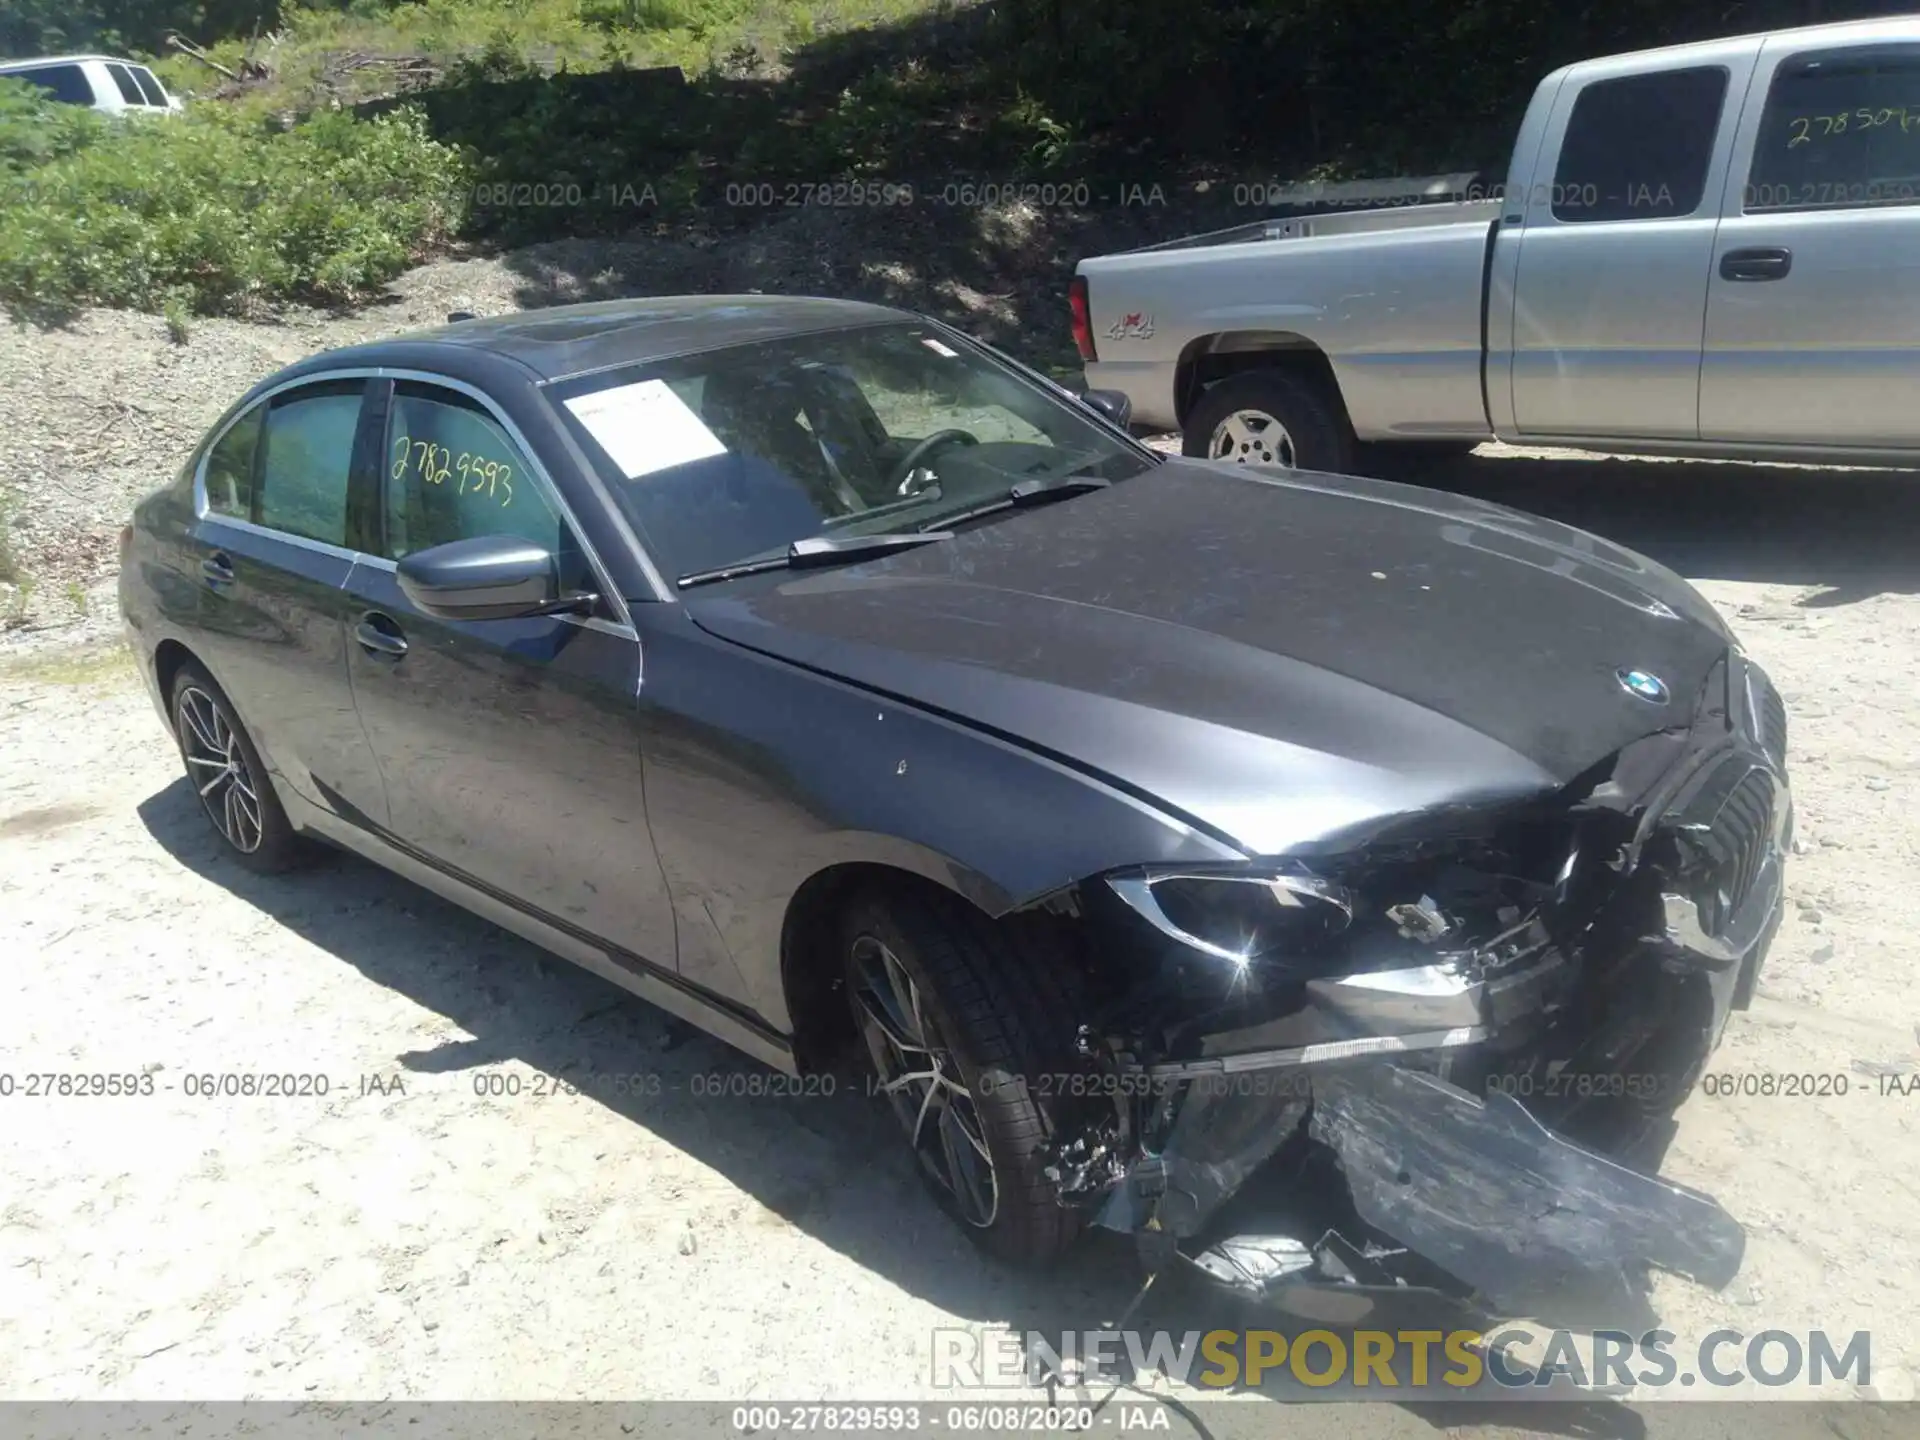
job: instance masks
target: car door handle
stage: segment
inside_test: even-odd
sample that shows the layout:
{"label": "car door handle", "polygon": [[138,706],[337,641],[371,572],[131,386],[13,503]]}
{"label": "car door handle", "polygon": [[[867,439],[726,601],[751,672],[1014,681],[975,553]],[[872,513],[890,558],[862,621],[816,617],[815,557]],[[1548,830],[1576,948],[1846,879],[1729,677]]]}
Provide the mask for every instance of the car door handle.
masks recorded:
{"label": "car door handle", "polygon": [[408,643],[398,626],[391,618],[379,612],[367,612],[361,619],[354,632],[355,641],[367,652],[377,657],[395,659],[404,656],[408,649]]}
{"label": "car door handle", "polygon": [[1732,281],[1765,281],[1781,279],[1789,274],[1791,266],[1791,251],[1783,247],[1756,247],[1728,251],[1720,258],[1719,273],[1723,278]]}
{"label": "car door handle", "polygon": [[237,577],[229,556],[222,552],[216,552],[201,561],[200,569],[204,580],[211,586],[216,588],[233,583]]}

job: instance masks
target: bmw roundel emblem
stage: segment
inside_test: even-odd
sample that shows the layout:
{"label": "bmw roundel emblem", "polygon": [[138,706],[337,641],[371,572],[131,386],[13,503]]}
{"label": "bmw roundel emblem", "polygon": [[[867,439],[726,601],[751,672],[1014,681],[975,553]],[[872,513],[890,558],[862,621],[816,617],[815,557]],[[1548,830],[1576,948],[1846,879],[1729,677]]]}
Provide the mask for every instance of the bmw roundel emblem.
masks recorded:
{"label": "bmw roundel emblem", "polygon": [[1634,696],[1650,703],[1659,704],[1667,703],[1669,696],[1668,686],[1659,677],[1643,670],[1631,669],[1618,669],[1616,673],[1616,678],[1621,687]]}

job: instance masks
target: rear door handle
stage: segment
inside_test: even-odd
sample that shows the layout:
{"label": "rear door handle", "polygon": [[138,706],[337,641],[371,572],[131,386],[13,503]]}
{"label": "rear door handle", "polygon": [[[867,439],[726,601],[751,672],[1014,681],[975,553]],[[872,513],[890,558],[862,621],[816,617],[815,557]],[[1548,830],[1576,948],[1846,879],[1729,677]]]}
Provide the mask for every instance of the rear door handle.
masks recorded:
{"label": "rear door handle", "polygon": [[204,580],[211,586],[216,588],[234,583],[236,576],[230,557],[223,552],[216,552],[201,561],[200,569]]}
{"label": "rear door handle", "polygon": [[408,643],[395,621],[382,613],[370,611],[363,615],[354,632],[355,641],[370,655],[398,660],[408,651]]}
{"label": "rear door handle", "polygon": [[1728,251],[1721,258],[1719,272],[1722,278],[1732,281],[1765,281],[1781,279],[1789,274],[1791,266],[1791,251],[1783,247],[1755,247]]}

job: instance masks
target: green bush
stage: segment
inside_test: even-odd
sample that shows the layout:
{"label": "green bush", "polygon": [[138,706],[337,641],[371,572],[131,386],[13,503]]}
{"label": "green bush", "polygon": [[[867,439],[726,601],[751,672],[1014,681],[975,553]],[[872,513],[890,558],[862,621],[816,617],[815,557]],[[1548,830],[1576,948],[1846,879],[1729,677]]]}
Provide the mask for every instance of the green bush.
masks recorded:
{"label": "green bush", "polygon": [[42,165],[87,145],[102,132],[104,117],[84,107],[54,103],[38,87],[21,80],[0,79],[0,178]]}
{"label": "green bush", "polygon": [[420,115],[406,108],[368,122],[344,112],[324,113],[285,130],[205,105],[178,118],[138,118],[93,128],[85,142],[45,162],[0,173],[0,300],[14,307],[60,308],[86,303],[235,312],[289,297],[332,303],[350,302],[394,276],[461,222],[468,186],[461,152],[430,139]]}

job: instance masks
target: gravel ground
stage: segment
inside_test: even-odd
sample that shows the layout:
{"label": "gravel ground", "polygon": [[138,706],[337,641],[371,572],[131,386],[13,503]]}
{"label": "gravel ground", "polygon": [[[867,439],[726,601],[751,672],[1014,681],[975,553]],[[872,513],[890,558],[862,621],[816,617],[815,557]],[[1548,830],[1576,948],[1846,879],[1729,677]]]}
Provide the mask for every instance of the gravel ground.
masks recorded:
{"label": "gravel ground", "polygon": [[[345,857],[293,878],[252,877],[219,856],[152,709],[111,637],[111,537],[133,496],[163,478],[192,434],[252,378],[311,349],[436,318],[446,308],[506,309],[516,293],[492,261],[416,271],[393,306],[346,321],[201,325],[177,348],[152,318],[105,314],[0,349],[3,473],[67,497],[16,517],[16,551],[87,594],[86,615],[37,610],[0,643],[0,1070],[150,1074],[155,1094],[131,1099],[0,1100],[0,1398],[877,1398],[927,1394],[937,1326],[1089,1327],[1126,1302],[1129,1256],[1096,1241],[1061,1275],[1042,1280],[985,1265],[922,1196],[882,1118],[858,1098],[777,1100],[706,1094],[705,1077],[764,1075],[717,1044],[397,879]],[[1871,1331],[1875,1395],[1911,1399],[1920,1347],[1920,1101],[1882,1093],[1881,1077],[1920,1070],[1920,1005],[1910,975],[1920,907],[1920,554],[1909,478],[1862,473],[1604,460],[1488,449],[1431,479],[1586,525],[1676,566],[1721,606],[1788,699],[1800,838],[1788,915],[1754,1009],[1732,1021],[1716,1071],[1847,1076],[1844,1098],[1693,1097],[1666,1172],[1716,1195],[1749,1229],[1747,1265],[1724,1295],[1662,1281],[1656,1303],[1670,1329]],[[266,1071],[326,1076],[328,1094],[282,1099],[190,1097],[189,1076]],[[1204,1327],[1206,1298],[1175,1289],[1143,1323]],[[1368,1412],[1365,1434],[1425,1433],[1430,1421],[1390,1407]],[[1289,1426],[1351,1434],[1354,1418],[1320,1420],[1289,1411]],[[582,1093],[535,1094],[562,1078]]]}

